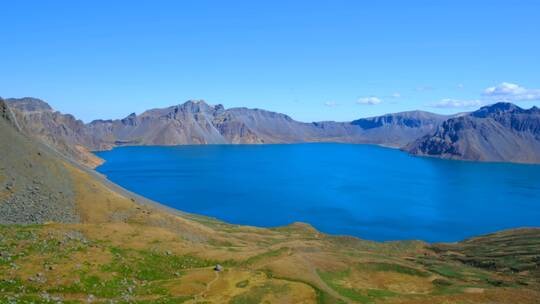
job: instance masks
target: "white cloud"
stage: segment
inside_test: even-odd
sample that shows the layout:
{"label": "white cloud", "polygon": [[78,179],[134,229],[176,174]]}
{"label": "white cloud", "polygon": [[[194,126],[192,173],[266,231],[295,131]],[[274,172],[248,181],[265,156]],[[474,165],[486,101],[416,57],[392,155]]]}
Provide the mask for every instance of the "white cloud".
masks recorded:
{"label": "white cloud", "polygon": [[540,89],[528,89],[523,87],[516,84],[504,82],[496,86],[490,87],[484,90],[483,95],[489,98],[493,99],[497,101],[523,101],[540,100]]}
{"label": "white cloud", "polygon": [[325,106],[330,107],[337,107],[339,104],[337,102],[333,101],[328,101],[324,103]]}
{"label": "white cloud", "polygon": [[489,96],[504,95],[511,95],[522,94],[526,92],[526,89],[516,84],[509,83],[505,82],[501,83],[502,84],[485,89],[484,94]]}
{"label": "white cloud", "polygon": [[481,100],[468,100],[448,99],[443,99],[438,102],[431,105],[432,107],[441,108],[463,108],[478,107],[484,104]]}
{"label": "white cloud", "polygon": [[390,96],[393,98],[400,98],[401,96],[401,94],[397,92],[394,93]]}
{"label": "white cloud", "polygon": [[380,99],[376,97],[363,97],[365,98],[360,98],[357,100],[357,104],[364,105],[376,105],[381,103],[382,102],[381,99]]}

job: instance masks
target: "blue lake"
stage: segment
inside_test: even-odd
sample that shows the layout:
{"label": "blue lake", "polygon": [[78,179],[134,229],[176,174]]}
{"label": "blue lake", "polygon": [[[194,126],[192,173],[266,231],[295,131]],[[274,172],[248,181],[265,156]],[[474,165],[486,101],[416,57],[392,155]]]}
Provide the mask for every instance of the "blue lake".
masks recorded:
{"label": "blue lake", "polygon": [[285,225],[297,221],[306,222],[326,233],[352,235],[371,240],[390,240],[419,239],[429,241],[456,241],[472,236],[509,228],[540,225],[540,166],[499,163],[479,163],[414,157],[397,150],[368,145],[330,144],[293,144],[289,145],[216,145],[161,147],[122,147],[96,154],[107,161],[97,169],[114,182],[134,192],[179,210],[210,216],[232,223],[268,227]]}

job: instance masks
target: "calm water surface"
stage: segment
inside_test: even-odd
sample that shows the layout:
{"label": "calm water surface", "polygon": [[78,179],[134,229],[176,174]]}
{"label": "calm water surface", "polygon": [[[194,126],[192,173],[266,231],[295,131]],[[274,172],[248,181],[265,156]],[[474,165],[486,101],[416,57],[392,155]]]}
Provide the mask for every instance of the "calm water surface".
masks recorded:
{"label": "calm water surface", "polygon": [[107,162],[97,169],[111,180],[132,191],[172,207],[189,212],[211,216],[231,223],[261,226],[277,226],[299,221],[309,223],[325,233],[352,235],[374,240],[422,239],[428,241],[456,241],[467,237],[509,228],[528,226],[540,226],[540,166],[493,163],[478,163],[413,157],[396,150],[367,145],[329,144],[296,144],[292,145],[218,145],[163,147],[123,147],[97,154]]}

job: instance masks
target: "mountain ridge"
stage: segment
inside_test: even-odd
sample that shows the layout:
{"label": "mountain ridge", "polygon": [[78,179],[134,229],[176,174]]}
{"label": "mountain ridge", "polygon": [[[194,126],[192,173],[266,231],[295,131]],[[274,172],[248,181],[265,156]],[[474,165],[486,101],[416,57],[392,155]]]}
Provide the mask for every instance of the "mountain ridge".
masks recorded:
{"label": "mountain ridge", "polygon": [[[226,109],[221,105],[210,105],[202,100],[189,100],[184,103],[163,108],[148,109],[140,114],[133,113],[121,119],[95,120],[85,124],[70,114],[62,114],[54,110],[44,102],[38,99],[9,99],[8,103],[22,118],[29,133],[36,134],[47,139],[58,147],[64,142],[80,146],[90,150],[104,150],[123,145],[171,145],[194,144],[253,144],[276,143],[324,142],[368,143],[399,147],[428,132],[445,119],[446,116],[425,112],[414,111],[390,114],[386,114],[376,127],[365,128],[358,121],[376,120],[378,117],[366,118],[351,122],[340,122],[330,121],[306,123],[297,121],[285,114],[265,110],[240,107]],[[384,136],[386,131],[396,133],[391,136]],[[40,107],[43,111],[32,111]],[[31,106],[32,100],[37,105]]]}
{"label": "mountain ridge", "polygon": [[479,161],[489,161],[500,162],[504,161],[524,163],[540,163],[540,111],[536,106],[529,109],[523,109],[511,103],[497,103],[483,107],[478,110],[465,115],[449,119],[441,124],[433,134],[426,135],[407,145],[404,150],[414,155],[427,156],[434,156],[443,158]]}
{"label": "mountain ridge", "polygon": [[[139,114],[132,113],[122,119],[94,120],[86,124],[72,116],[55,111],[44,101],[34,98],[6,99],[26,133],[42,138],[60,151],[90,167],[98,166],[102,161],[89,152],[109,149],[125,145],[246,144],[304,143],[309,142],[334,142],[360,144],[373,144],[400,149],[414,155],[480,161],[500,161],[534,163],[540,162],[540,152],[538,118],[540,111],[536,106],[526,110],[509,103],[497,103],[483,107],[476,111],[451,115],[441,115],[419,110],[394,113],[358,119],[347,122],[326,121],[316,122],[299,122],[285,114],[255,108],[235,107],[226,109],[222,104],[211,105],[202,100],[189,100],[183,103],[167,107],[149,109]],[[514,153],[514,147],[519,147],[519,153]]]}

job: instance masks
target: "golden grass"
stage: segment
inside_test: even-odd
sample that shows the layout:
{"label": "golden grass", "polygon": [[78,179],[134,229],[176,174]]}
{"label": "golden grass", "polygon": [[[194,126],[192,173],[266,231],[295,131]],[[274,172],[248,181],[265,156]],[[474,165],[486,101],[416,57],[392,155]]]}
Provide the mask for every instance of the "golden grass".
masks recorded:
{"label": "golden grass", "polygon": [[[325,236],[306,224],[297,223],[286,227],[271,229],[232,225],[201,217],[174,215],[155,207],[143,205],[113,190],[87,173],[69,164],[65,164],[73,183],[77,208],[82,220],[81,224],[48,224],[37,227],[34,239],[19,241],[13,251],[28,252],[16,260],[17,268],[0,263],[0,280],[16,279],[26,286],[77,301],[85,301],[90,293],[97,293],[94,298],[104,301],[123,298],[128,287],[140,292],[127,295],[135,300],[157,301],[166,297],[193,303],[350,303],[364,300],[375,303],[488,303],[492,302],[539,303],[539,284],[528,278],[528,285],[517,285],[517,277],[502,273],[481,272],[475,268],[444,259],[421,242],[403,242],[379,243],[359,240],[354,238]],[[191,257],[206,262],[185,268],[164,269],[175,274],[163,275],[160,263],[167,263],[185,257]],[[430,270],[431,264],[460,269],[460,277],[446,277]],[[485,278],[510,282],[512,287],[493,287]],[[224,264],[224,271],[217,273],[212,269],[212,263]],[[39,273],[46,277],[46,282],[28,281]],[[83,236],[84,240],[72,239],[65,237],[75,232]],[[137,273],[142,267],[148,272],[142,279]],[[435,280],[442,280],[448,284],[441,287]],[[128,269],[116,268],[124,262]],[[0,290],[0,301],[5,296]],[[68,289],[54,290],[60,286]],[[378,267],[365,267],[372,264]]]}

